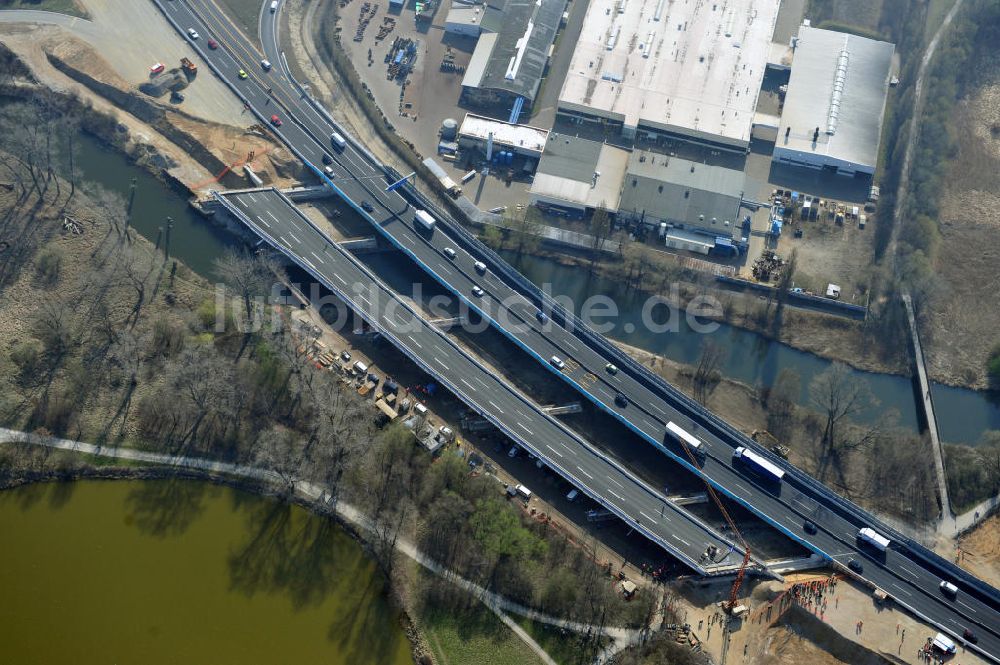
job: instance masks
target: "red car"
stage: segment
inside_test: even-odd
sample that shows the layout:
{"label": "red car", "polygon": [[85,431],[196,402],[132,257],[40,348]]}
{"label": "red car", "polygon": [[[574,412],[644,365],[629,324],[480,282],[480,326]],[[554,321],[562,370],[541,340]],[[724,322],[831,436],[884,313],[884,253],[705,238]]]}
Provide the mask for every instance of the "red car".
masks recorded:
{"label": "red car", "polygon": [[272,115],[270,120],[273,125],[277,127],[281,127],[282,123],[281,119],[276,115]]}
{"label": "red car", "polygon": [[163,63],[158,62],[150,67],[150,73],[155,75],[160,73],[164,71],[165,67]]}
{"label": "red car", "polygon": [[219,46],[217,41],[213,39],[209,39],[207,42],[207,46],[211,49],[215,50]]}

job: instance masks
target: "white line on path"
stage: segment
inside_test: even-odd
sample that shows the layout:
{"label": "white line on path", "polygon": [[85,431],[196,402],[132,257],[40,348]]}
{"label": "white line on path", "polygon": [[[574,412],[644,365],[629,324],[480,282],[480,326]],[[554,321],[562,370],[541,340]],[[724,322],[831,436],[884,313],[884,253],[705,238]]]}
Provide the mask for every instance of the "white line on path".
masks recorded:
{"label": "white line on path", "polygon": [[621,501],[626,501],[623,497],[612,490],[608,489],[608,493],[617,498]]}
{"label": "white line on path", "polygon": [[334,277],[339,280],[342,284],[346,285],[347,284],[345,280],[339,274],[335,273],[334,272]]}
{"label": "white line on path", "polygon": [[411,335],[407,335],[408,339],[419,348],[423,348],[421,344]]}
{"label": "white line on path", "polygon": [[533,435],[533,432],[522,423],[518,421],[517,425],[526,431],[531,435]]}
{"label": "white line on path", "polygon": [[460,378],[461,382],[465,385],[471,390],[475,391],[475,388],[467,381],[463,378]]}
{"label": "white line on path", "polygon": [[624,489],[624,486],[620,482],[613,478],[610,478],[609,476],[608,480],[615,483],[615,484]]}
{"label": "white line on path", "polygon": [[252,193],[248,193],[247,196],[249,199],[255,203],[257,203],[257,201],[256,196]]}
{"label": "white line on path", "polygon": [[656,520],[648,515],[641,511],[639,511],[639,514],[651,522],[655,524]]}
{"label": "white line on path", "polygon": [[577,466],[576,468],[582,473],[592,480],[594,478],[591,474],[586,471],[581,467]]}
{"label": "white line on path", "polygon": [[314,252],[310,252],[312,256],[314,256],[319,262],[324,263],[326,262],[319,256]]}
{"label": "white line on path", "polygon": [[551,451],[557,455],[563,458],[563,454],[557,451],[553,448],[547,444],[546,443],[546,447]]}
{"label": "white line on path", "polygon": [[296,243],[301,244],[301,240],[298,239],[294,234],[289,231],[289,236],[290,236],[294,239]]}
{"label": "white line on path", "polygon": [[267,210],[264,212],[270,216],[275,223],[280,223],[280,221],[271,211]]}
{"label": "white line on path", "polygon": [[505,412],[496,404],[492,401],[491,400],[487,402],[496,409],[502,414]]}
{"label": "white line on path", "polygon": [[976,610],[972,607],[971,607],[960,600],[959,599],[958,603],[970,611],[976,614]]}
{"label": "white line on path", "polygon": [[913,578],[915,580],[919,579],[917,574],[916,574],[908,568],[907,567],[900,564],[900,568]]}
{"label": "white line on path", "polygon": [[894,583],[891,585],[896,588],[899,591],[906,594],[908,596],[913,596],[910,592],[905,589]]}
{"label": "white line on path", "polygon": [[435,355],[434,359],[438,364],[446,370],[447,370],[451,369],[446,365],[438,358]]}
{"label": "white line on path", "polygon": [[262,223],[268,228],[271,228],[271,225],[259,215],[255,215],[256,219]]}
{"label": "white line on path", "polygon": [[750,490],[741,484],[735,481],[734,485],[738,487],[744,491],[745,493],[750,494]]}

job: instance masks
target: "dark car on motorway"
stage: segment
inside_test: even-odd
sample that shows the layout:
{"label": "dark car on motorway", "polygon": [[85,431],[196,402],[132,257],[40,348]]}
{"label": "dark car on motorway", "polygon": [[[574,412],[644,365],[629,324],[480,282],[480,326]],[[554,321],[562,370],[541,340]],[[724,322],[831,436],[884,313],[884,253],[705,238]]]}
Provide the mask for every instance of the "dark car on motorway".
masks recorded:
{"label": "dark car on motorway", "polygon": [[322,158],[322,160],[323,164],[328,165],[333,163],[333,158],[327,153],[323,153]]}
{"label": "dark car on motorway", "polygon": [[808,520],[806,520],[803,525],[803,529],[807,534],[814,535],[817,533],[817,528],[816,524]]}
{"label": "dark car on motorway", "polygon": [[365,211],[370,213],[374,211],[374,207],[372,205],[369,201],[365,200],[366,201],[362,201],[361,206]]}
{"label": "dark car on motorway", "polygon": [[966,628],[963,632],[963,638],[969,643],[974,644],[978,643],[978,637],[974,631],[970,629]]}
{"label": "dark car on motorway", "polygon": [[615,396],[615,404],[622,408],[626,407],[628,403],[627,399],[625,395],[621,393],[617,393]]}
{"label": "dark car on motorway", "polygon": [[858,574],[861,574],[863,571],[863,566],[861,562],[856,559],[850,559],[847,565],[849,569]]}

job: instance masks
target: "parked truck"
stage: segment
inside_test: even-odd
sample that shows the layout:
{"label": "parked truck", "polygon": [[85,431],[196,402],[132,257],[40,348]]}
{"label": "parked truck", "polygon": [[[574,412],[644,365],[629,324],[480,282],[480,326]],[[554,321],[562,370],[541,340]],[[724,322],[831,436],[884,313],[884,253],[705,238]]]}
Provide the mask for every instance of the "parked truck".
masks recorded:
{"label": "parked truck", "polygon": [[180,62],[183,69],[186,75],[193,77],[197,72],[197,67],[188,57],[183,57]]}

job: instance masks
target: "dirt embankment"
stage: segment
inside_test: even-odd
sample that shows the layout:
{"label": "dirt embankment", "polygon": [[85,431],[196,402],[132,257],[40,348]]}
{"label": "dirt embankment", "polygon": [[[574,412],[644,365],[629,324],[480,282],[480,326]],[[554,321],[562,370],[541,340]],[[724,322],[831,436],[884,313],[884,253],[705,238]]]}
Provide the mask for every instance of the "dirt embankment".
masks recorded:
{"label": "dirt embankment", "polygon": [[763,637],[765,644],[763,655],[757,660],[757,665],[884,665],[906,662],[895,657],[889,658],[872,651],[845,637],[810,613],[796,606],[787,611],[773,628],[768,629]]}

